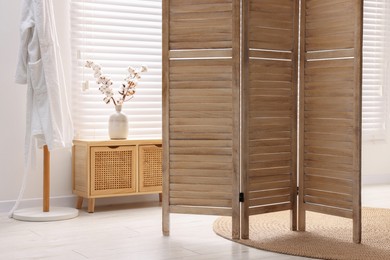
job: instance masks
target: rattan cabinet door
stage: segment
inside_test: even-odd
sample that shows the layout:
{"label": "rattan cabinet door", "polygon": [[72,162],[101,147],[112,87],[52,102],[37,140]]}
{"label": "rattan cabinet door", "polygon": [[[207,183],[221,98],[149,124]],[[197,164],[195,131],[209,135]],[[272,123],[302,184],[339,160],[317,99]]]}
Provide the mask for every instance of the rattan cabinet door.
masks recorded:
{"label": "rattan cabinet door", "polygon": [[139,169],[139,192],[162,191],[162,149],[161,145],[140,145],[139,148],[139,165],[138,163]]}
{"label": "rattan cabinet door", "polygon": [[92,196],[100,195],[104,196],[111,195],[124,195],[136,192],[136,146],[116,146],[112,147],[108,146],[106,147],[91,147],[91,191],[90,190]]}

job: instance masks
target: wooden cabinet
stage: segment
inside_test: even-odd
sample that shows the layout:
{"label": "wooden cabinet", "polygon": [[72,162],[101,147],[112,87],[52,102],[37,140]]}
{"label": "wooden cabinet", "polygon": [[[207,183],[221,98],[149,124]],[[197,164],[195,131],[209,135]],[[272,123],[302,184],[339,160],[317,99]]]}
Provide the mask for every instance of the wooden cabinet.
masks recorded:
{"label": "wooden cabinet", "polygon": [[72,152],[73,188],[73,193],[78,196],[77,208],[81,208],[84,197],[88,199],[88,212],[94,212],[95,198],[122,196],[144,194],[158,193],[161,201],[162,183],[162,153],[161,140],[109,140],[105,141],[87,140],[74,140]]}

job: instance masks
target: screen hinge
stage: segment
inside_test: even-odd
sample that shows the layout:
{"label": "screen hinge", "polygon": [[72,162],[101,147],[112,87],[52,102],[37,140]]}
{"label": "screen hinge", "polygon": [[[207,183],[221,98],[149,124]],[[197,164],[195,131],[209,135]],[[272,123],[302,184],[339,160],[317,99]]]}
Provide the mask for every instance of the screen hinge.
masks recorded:
{"label": "screen hinge", "polygon": [[242,193],[239,193],[239,202],[244,202],[244,193],[240,192]]}

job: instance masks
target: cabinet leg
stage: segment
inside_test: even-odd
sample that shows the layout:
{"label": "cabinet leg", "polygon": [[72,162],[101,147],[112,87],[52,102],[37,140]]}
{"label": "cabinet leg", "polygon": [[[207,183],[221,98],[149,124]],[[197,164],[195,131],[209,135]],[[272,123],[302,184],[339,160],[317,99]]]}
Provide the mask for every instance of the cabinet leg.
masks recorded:
{"label": "cabinet leg", "polygon": [[159,193],[159,202],[162,202],[162,193]]}
{"label": "cabinet leg", "polygon": [[83,197],[79,196],[77,199],[76,209],[77,207],[77,209],[81,209],[82,207],[83,201]]}
{"label": "cabinet leg", "polygon": [[94,198],[90,198],[89,200],[88,198],[88,213],[94,213],[95,201],[95,199]]}

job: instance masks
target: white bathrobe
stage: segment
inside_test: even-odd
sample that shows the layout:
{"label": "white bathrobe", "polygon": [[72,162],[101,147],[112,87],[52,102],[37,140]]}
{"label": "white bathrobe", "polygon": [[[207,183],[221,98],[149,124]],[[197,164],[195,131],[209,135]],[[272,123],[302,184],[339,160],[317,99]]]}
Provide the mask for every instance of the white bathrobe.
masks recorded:
{"label": "white bathrobe", "polygon": [[20,30],[21,38],[15,83],[27,84],[27,105],[26,146],[25,148],[27,156],[35,147],[35,141],[41,147],[46,144],[50,150],[67,147],[71,146],[73,135],[73,126],[67,99],[66,89],[57,36],[56,32],[53,8],[51,0],[22,0],[22,17]]}

